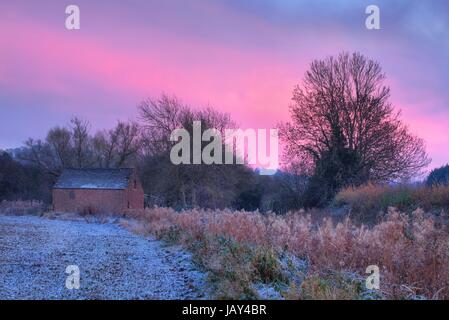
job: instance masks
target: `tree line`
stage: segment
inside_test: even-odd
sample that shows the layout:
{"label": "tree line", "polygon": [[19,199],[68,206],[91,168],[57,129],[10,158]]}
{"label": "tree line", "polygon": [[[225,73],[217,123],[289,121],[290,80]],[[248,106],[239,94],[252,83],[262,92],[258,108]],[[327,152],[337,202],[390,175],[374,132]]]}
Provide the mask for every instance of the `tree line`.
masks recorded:
{"label": "tree line", "polygon": [[[170,149],[177,141],[171,141],[170,136],[174,129],[183,128],[191,133],[193,121],[201,121],[202,130],[213,128],[223,133],[225,129],[237,127],[230,115],[211,108],[192,108],[173,96],[163,95],[157,98],[147,98],[138,105],[139,115],[135,121],[119,121],[114,128],[93,133],[89,121],[74,117],[67,126],[50,128],[44,140],[29,138],[23,147],[12,155],[1,154],[0,198],[23,197],[37,197],[49,199],[49,191],[43,196],[39,180],[48,188],[64,168],[103,168],[136,167],[141,177],[149,205],[168,206],[181,209],[191,207],[223,208],[228,207],[239,209],[284,212],[293,209],[326,205],[342,187],[361,185],[369,181],[379,183],[409,178],[420,173],[429,163],[423,140],[410,133],[406,125],[402,123],[399,112],[389,103],[390,89],[384,84],[385,76],[378,63],[358,53],[343,53],[338,56],[312,62],[301,84],[295,87],[290,108],[291,120],[278,125],[284,149],[282,169],[273,176],[262,176],[248,166],[236,164],[228,165],[173,165],[170,160]],[[8,176],[4,172],[8,166],[12,166],[9,174],[29,177],[29,186],[13,186],[3,182]]]}

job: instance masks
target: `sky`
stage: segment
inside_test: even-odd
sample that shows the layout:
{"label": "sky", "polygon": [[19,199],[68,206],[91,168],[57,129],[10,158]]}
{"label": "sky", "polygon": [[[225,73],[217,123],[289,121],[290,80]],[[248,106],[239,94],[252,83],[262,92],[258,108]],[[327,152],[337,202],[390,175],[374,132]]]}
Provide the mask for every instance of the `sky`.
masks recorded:
{"label": "sky", "polygon": [[[211,106],[223,112],[229,112],[241,128],[274,128],[278,122],[289,120],[289,107],[294,86],[301,83],[304,73],[313,59],[320,59],[346,51],[357,51],[379,62],[387,76],[387,83],[391,89],[391,102],[402,111],[402,118],[412,132],[426,140],[428,153],[433,160],[429,168],[437,167],[449,162],[449,2],[445,0],[381,0],[321,0],[126,0],[8,1],[0,1],[0,149],[19,147],[29,137],[44,138],[49,128],[58,125],[66,125],[74,115],[92,122],[92,130],[110,128],[119,120],[135,119],[138,103],[147,97],[157,97],[163,93],[175,95],[184,102],[196,107]],[[380,8],[380,30],[368,30],[365,26],[365,7],[373,4]],[[80,30],[65,29],[66,5],[75,4],[80,8]]]}

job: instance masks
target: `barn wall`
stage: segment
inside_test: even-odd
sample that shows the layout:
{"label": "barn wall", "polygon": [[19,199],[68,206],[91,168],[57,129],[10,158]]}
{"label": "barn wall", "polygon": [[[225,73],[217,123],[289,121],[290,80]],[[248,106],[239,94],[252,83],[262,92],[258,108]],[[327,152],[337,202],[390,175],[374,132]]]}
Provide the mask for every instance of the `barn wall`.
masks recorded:
{"label": "barn wall", "polygon": [[141,184],[136,174],[134,172],[133,174],[130,178],[127,190],[126,189],[127,199],[127,206],[129,202],[129,208],[132,209],[143,209],[144,207],[144,192]]}
{"label": "barn wall", "polygon": [[91,207],[100,212],[121,213],[127,206],[127,194],[126,190],[106,190],[84,189],[53,189],[53,208],[55,211],[66,212],[81,212],[86,208]]}

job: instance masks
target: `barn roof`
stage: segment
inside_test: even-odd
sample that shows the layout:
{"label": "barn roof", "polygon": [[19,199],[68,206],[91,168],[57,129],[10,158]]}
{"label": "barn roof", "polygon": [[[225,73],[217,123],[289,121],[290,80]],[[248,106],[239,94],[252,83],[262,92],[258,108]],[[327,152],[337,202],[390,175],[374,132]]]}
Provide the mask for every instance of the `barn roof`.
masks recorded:
{"label": "barn roof", "polygon": [[131,168],[121,168],[119,169],[65,169],[59,177],[53,188],[58,189],[115,189],[119,190],[128,188],[129,179],[133,171]]}

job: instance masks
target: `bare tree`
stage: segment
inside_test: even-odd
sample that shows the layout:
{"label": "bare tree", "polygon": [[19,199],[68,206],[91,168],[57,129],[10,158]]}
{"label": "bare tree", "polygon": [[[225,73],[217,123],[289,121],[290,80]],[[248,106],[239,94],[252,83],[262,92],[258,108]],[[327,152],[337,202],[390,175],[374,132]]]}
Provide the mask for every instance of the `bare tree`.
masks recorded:
{"label": "bare tree", "polygon": [[55,157],[58,162],[56,166],[61,167],[67,167],[71,166],[72,162],[72,148],[71,144],[72,134],[67,128],[56,127],[51,129],[48,133],[46,138],[46,142],[50,145]]}
{"label": "bare tree", "polygon": [[25,146],[18,154],[18,159],[27,162],[44,170],[48,173],[54,176],[59,176],[61,168],[58,164],[58,160],[55,158],[54,153],[50,145],[45,141],[39,139],[37,140],[30,138],[24,142]]}
{"label": "bare tree", "polygon": [[113,129],[109,130],[98,131],[92,139],[92,148],[96,165],[104,168],[117,167],[121,167],[128,164],[129,160],[136,155],[140,150],[141,145],[140,132],[140,128],[136,122],[125,122],[119,121],[117,125]]}
{"label": "bare tree", "polygon": [[117,147],[117,143],[118,139],[116,132],[114,130],[106,131],[108,130],[97,131],[92,140],[93,152],[93,156],[98,166],[104,168],[110,168],[114,161],[115,151]]}
{"label": "bare tree", "polygon": [[136,157],[140,150],[140,128],[136,122],[127,122],[119,121],[113,129],[99,131],[92,137],[89,133],[90,123],[77,118],[72,118],[69,127],[55,127],[49,130],[44,141],[30,138],[25,142],[25,146],[19,154],[19,158],[35,165],[54,175],[59,175],[63,168],[73,167],[77,168],[96,167],[110,168],[117,167],[122,167],[126,165],[135,166]]}
{"label": "bare tree", "polygon": [[[400,119],[400,112],[396,112],[389,101],[390,89],[384,85],[385,76],[378,63],[365,57],[359,53],[343,53],[336,58],[332,57],[322,60],[314,60],[304,78],[302,87],[298,86],[294,89],[291,108],[291,122],[280,124],[280,136],[285,145],[285,157],[288,162],[294,159],[311,164],[317,175],[317,170],[321,170],[322,178],[338,180],[334,184],[335,188],[348,184],[359,184],[368,181],[390,181],[419,174],[421,170],[429,164],[423,140],[411,134]],[[331,162],[333,167],[328,167]]]}
{"label": "bare tree", "polygon": [[89,154],[90,140],[89,133],[90,125],[88,121],[82,120],[79,118],[75,117],[71,119],[71,127],[73,144],[74,152],[74,165],[78,168],[82,168],[91,165],[89,162]]}
{"label": "bare tree", "polygon": [[135,155],[139,151],[141,146],[140,131],[139,125],[135,122],[129,122],[127,123],[119,121],[115,129],[111,133],[112,137],[117,137],[117,157],[116,166],[119,167],[123,166],[129,158]]}
{"label": "bare tree", "polygon": [[[222,132],[234,125],[228,114],[221,113],[209,107],[200,109],[193,109],[185,105],[175,97],[163,95],[158,99],[147,99],[139,106],[142,125],[146,157],[141,171],[145,177],[143,181],[152,196],[163,202],[157,204],[170,205],[177,207],[194,207],[200,205],[206,207],[219,207],[230,206],[238,191],[239,180],[246,179],[247,168],[240,165],[229,166],[200,164],[198,165],[172,164],[169,157],[171,147],[177,142],[170,141],[170,136],[173,130],[180,128],[186,129],[192,136],[192,129],[193,121],[201,121],[201,131],[213,128]],[[208,143],[203,142],[203,146]]]}
{"label": "bare tree", "polygon": [[159,99],[152,99],[150,98],[143,100],[139,106],[140,115],[140,119],[142,123],[144,139],[144,145],[145,151],[149,154],[156,154],[168,151],[173,144],[170,140],[170,136],[173,130],[178,128],[182,128],[182,124],[186,122],[190,112],[187,106],[183,104],[175,97],[171,97],[165,94],[163,94]]}

